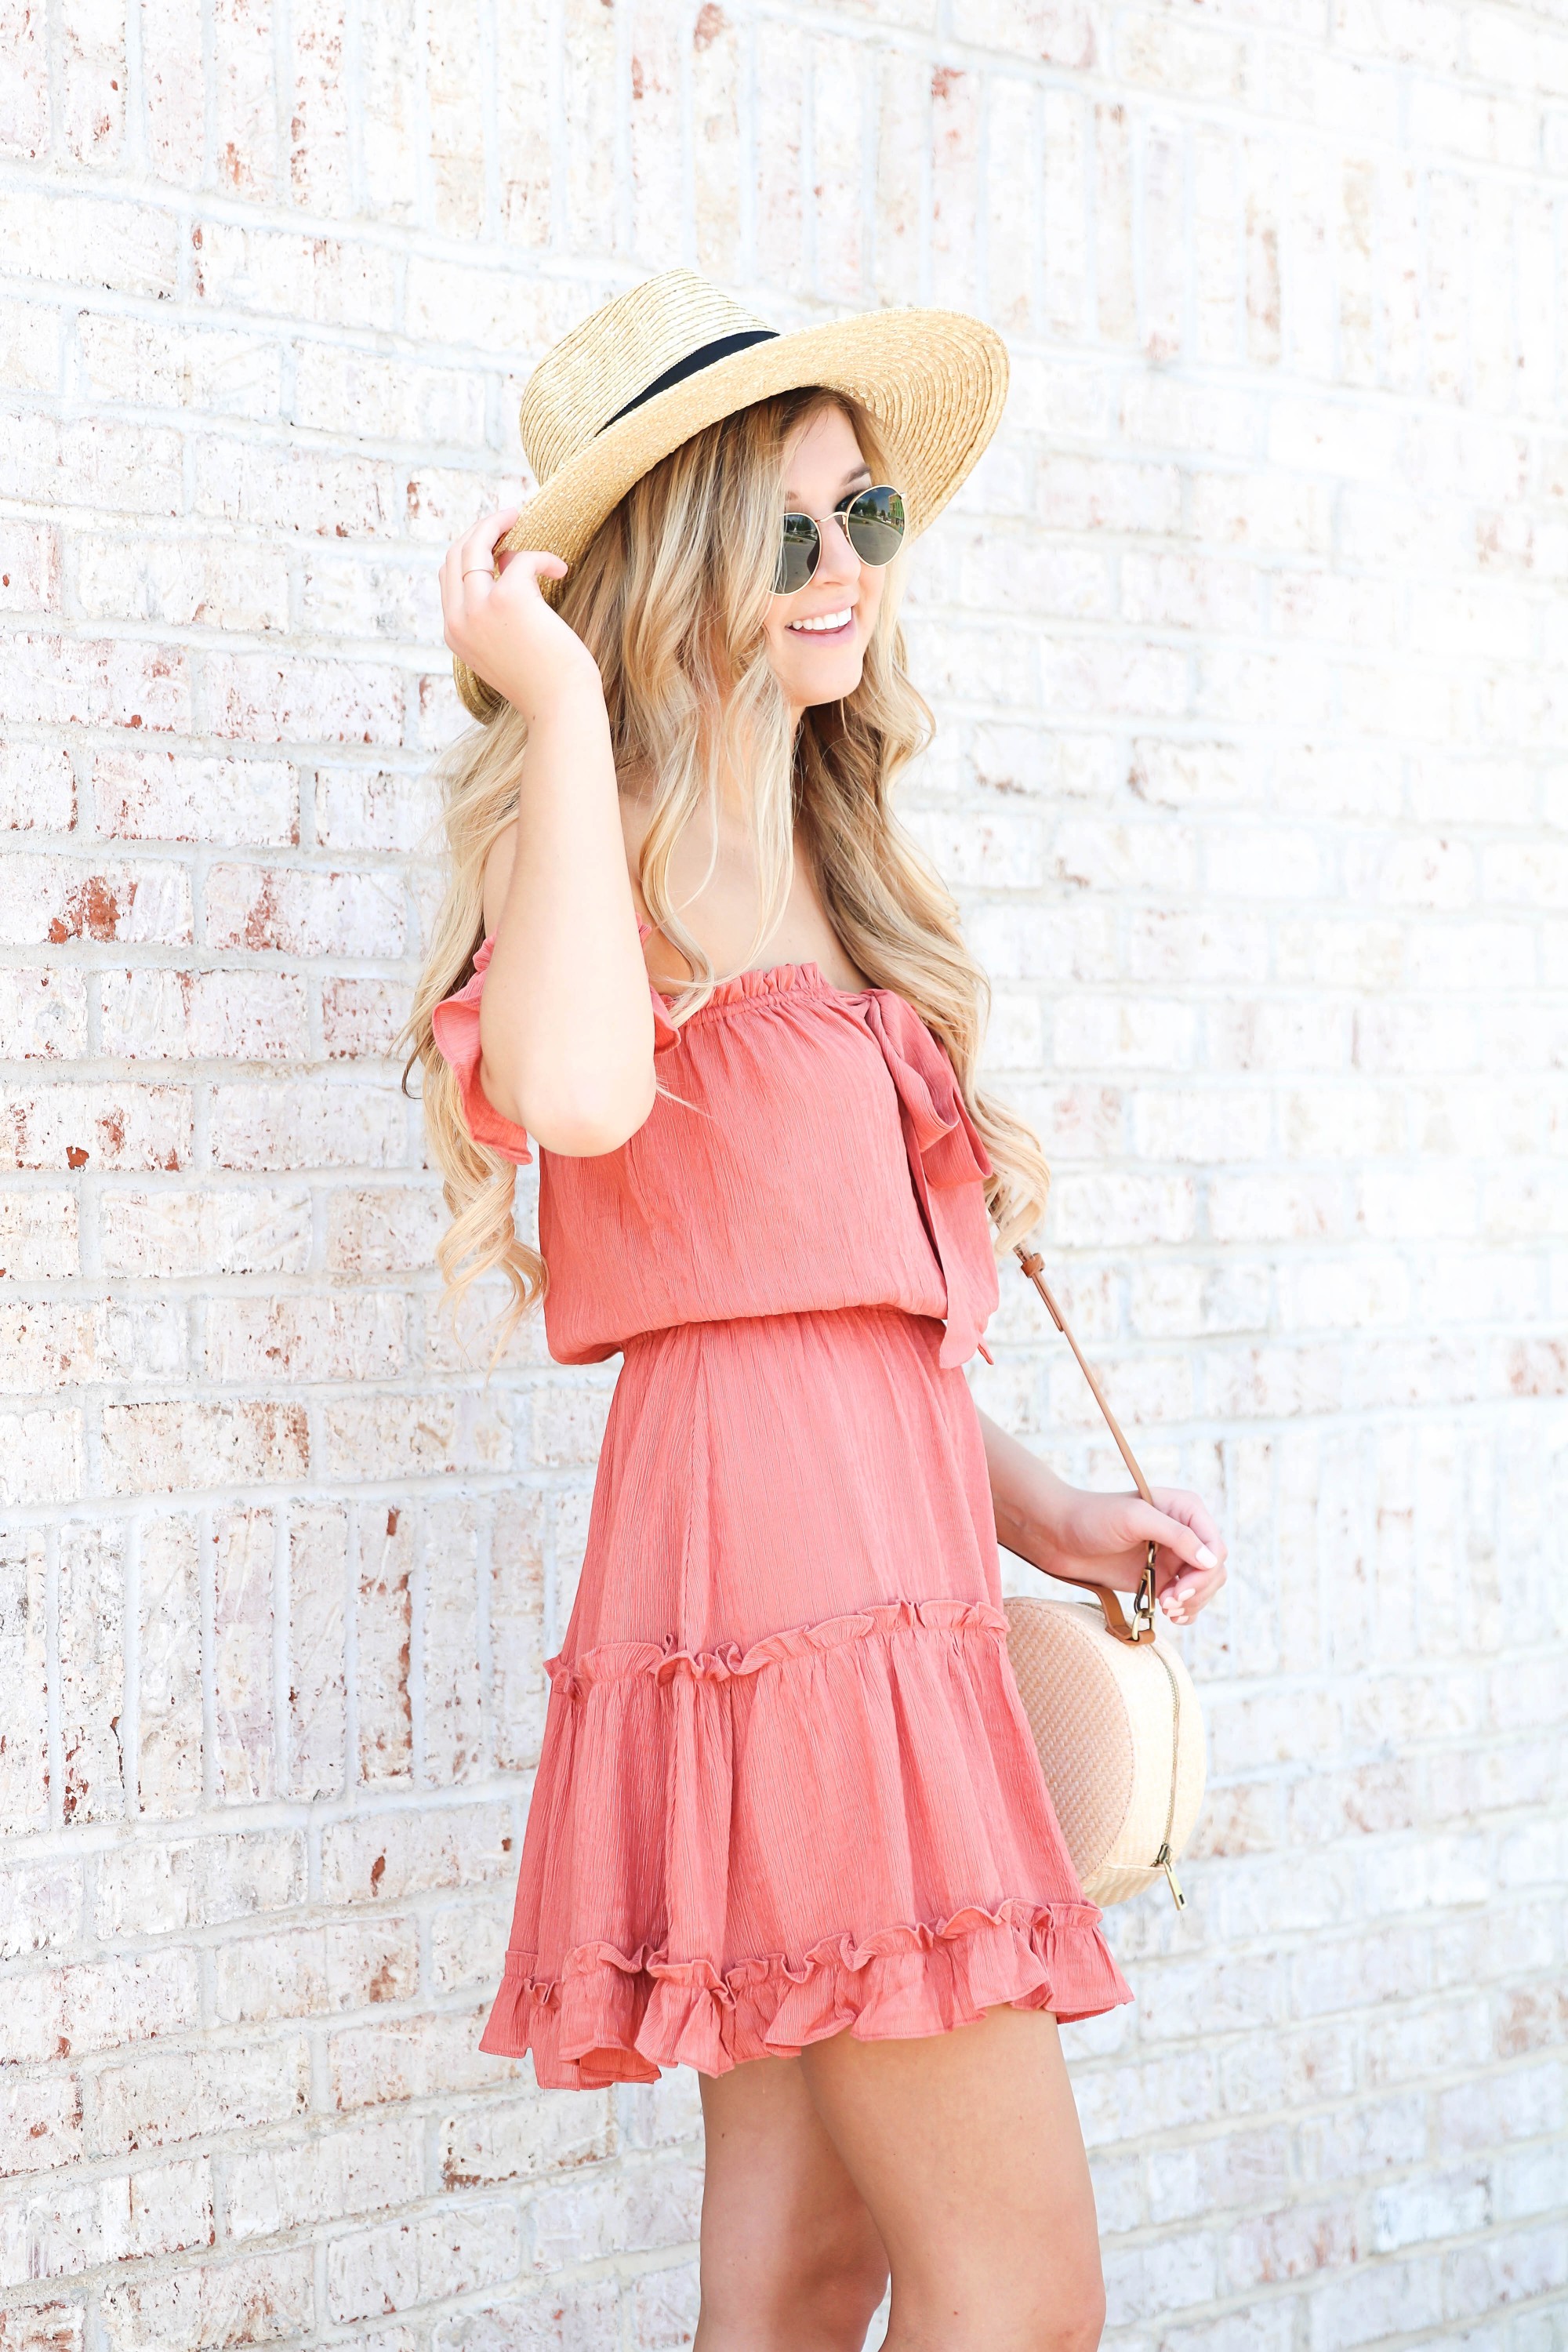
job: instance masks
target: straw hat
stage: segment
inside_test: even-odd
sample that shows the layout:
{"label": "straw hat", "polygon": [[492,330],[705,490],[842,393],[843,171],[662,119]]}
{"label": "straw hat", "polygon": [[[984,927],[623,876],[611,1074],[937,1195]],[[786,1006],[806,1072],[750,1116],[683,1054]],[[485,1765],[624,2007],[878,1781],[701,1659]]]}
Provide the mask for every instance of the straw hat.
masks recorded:
{"label": "straw hat", "polygon": [[[884,310],[781,335],[696,273],[677,268],[648,279],[595,311],[552,349],[529,379],[519,412],[523,451],[541,488],[502,541],[503,549],[545,549],[574,564],[616,505],[642,476],[695,434],[753,402],[817,384],[853,396],[877,419],[896,465],[912,535],[927,528],[968,475],[997,427],[1008,382],[1005,349],[994,331],[966,315],[942,310]],[[502,699],[460,661],[453,663],[458,691],[475,718],[489,719]],[[542,583],[552,599],[559,583]]]}

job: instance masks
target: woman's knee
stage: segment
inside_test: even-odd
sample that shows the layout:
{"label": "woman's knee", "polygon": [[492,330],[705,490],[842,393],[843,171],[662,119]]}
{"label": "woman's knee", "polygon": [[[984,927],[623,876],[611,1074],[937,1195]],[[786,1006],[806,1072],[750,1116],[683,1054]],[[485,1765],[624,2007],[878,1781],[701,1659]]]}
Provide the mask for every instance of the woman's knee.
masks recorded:
{"label": "woman's knee", "polygon": [[1050,2324],[1054,2331],[1043,2340],[1038,2352],[1095,2352],[1101,2341],[1106,2319],[1106,2299],[1103,2285],[1097,2278],[1078,2290],[1070,2298],[1067,2309],[1058,2309]]}
{"label": "woman's knee", "polygon": [[859,2236],[807,2259],[804,2284],[810,2305],[819,2316],[824,2346],[842,2342],[855,2352],[860,2352],[867,2330],[886,2293],[889,2281],[889,2267],[879,2242],[868,2242]]}
{"label": "woman's knee", "polygon": [[914,2286],[894,2275],[893,2324],[888,2340],[890,2352],[1098,2352],[1107,2315],[1104,2290],[1097,2272],[1074,2281],[1054,2273],[1048,2282],[1031,2278],[1022,2263],[1017,2270],[994,2275],[988,2283],[967,2282],[956,2287],[933,2276]]}
{"label": "woman's knee", "polygon": [[861,2352],[865,2335],[888,2287],[888,2265],[879,2242],[860,2229],[780,2249],[776,2261],[752,2261],[721,2279],[704,2278],[696,2352]]}

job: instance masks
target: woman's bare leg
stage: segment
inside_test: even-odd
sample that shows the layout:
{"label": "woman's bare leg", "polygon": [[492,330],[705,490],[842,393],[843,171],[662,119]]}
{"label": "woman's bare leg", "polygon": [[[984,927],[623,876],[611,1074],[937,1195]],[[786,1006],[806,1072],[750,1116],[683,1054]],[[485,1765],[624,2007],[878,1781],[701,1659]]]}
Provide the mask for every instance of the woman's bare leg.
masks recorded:
{"label": "woman's bare leg", "polygon": [[693,2352],[861,2352],[867,2329],[885,2290],[889,2264],[875,2224],[823,2126],[805,2082],[800,2060],[763,2058],[701,2083],[706,2139],[706,2170],[701,2227],[701,2305]]}
{"label": "woman's bare leg", "polygon": [[1047,2014],[1000,2007],[977,2022],[939,2036],[911,2041],[858,2042],[846,2033],[808,2048],[798,2062],[818,2116],[873,2221],[892,2265],[893,2294],[887,2352],[1093,2352],[1103,2330],[1104,2299],[1092,2186],[1055,2020]]}

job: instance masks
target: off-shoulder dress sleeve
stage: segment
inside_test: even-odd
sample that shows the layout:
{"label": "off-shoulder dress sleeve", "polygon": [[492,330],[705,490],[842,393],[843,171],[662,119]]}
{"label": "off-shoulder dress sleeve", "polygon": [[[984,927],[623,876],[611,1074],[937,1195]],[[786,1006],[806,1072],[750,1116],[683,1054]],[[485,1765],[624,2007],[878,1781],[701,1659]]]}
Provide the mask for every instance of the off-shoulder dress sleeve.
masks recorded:
{"label": "off-shoulder dress sleeve", "polygon": [[[481,1053],[479,1028],[480,1002],[494,945],[493,937],[487,936],[476,954],[473,974],[463,988],[437,1006],[431,1019],[437,1046],[456,1077],[468,1129],[474,1139],[519,1164],[530,1164],[533,1157],[524,1128],[501,1117],[484,1095],[479,1074]],[[678,1044],[679,1033],[669,1020],[665,1002],[650,982],[657,1055]]]}

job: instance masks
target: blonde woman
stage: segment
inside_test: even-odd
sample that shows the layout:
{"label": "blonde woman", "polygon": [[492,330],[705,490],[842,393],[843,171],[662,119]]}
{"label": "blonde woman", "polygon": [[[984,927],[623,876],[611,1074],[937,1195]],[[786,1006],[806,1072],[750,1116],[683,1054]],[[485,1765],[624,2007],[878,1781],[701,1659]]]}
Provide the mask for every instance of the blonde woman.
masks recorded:
{"label": "blonde woman", "polygon": [[[707,2136],[699,2352],[836,2352],[859,2347],[891,2270],[896,2352],[1064,2352],[1099,2343],[1104,2308],[1091,2188],[1056,2025],[1131,1999],[1072,1873],[1006,1663],[995,1538],[1047,1570],[1132,1588],[1152,1537],[1163,1609],[1189,1619],[1223,1580],[1223,1545],[1197,1497],[1075,1492],[974,1409],[963,1372],[997,1302],[994,1247],[1038,1222],[1048,1177],[1036,1141],[978,1083],[984,987],[942,889],[892,820],[889,788],[926,732],[896,623],[903,547],[970,470],[999,415],[1005,366],[988,330],[946,313],[891,313],[782,337],[681,271],[609,303],[545,359],[524,396],[524,442],[544,487],[526,511],[493,514],[450,550],[441,574],[447,638],[478,730],[449,761],[450,885],[414,1020],[431,1133],[455,1220],[442,1254],[450,1284],[500,1267],[521,1312],[542,1292],[551,1352],[565,1363],[624,1357],[603,1448],[583,1577],[552,1684],[505,1976],[483,2046],[531,2056],[542,2085],[594,2088],[686,2063],[700,2071]],[[512,1181],[540,1150],[539,1251],[512,1229]]]}

